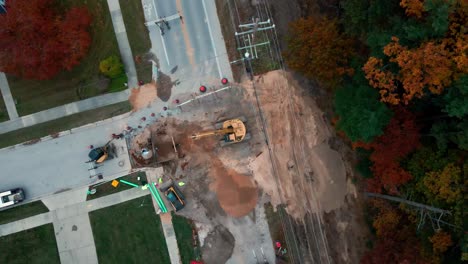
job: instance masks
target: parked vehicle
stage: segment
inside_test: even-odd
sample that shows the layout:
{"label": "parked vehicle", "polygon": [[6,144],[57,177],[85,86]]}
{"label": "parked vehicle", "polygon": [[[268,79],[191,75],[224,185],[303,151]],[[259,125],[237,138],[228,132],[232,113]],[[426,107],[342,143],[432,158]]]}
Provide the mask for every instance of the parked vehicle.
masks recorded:
{"label": "parked vehicle", "polygon": [[23,201],[25,199],[24,190],[20,188],[16,188],[8,191],[1,192],[0,195],[0,208],[4,208],[18,203]]}

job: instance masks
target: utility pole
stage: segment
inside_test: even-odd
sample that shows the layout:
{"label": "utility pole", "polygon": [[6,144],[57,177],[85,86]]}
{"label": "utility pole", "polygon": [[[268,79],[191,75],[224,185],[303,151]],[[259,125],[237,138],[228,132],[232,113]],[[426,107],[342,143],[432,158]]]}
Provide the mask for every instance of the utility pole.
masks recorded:
{"label": "utility pole", "polygon": [[[270,19],[261,22],[259,18],[252,18],[252,23],[240,24],[239,27],[241,30],[248,29],[245,31],[235,32],[235,36],[238,37],[242,36],[244,43],[248,43],[248,45],[238,48],[239,51],[244,49],[249,50],[250,48],[250,53],[248,52],[245,53],[245,57],[247,57],[247,54],[252,55],[252,59],[258,58],[257,47],[264,45],[269,45],[271,41],[266,41],[255,45],[255,36],[256,32],[265,30],[274,29],[275,25],[271,23]],[[247,35],[247,38],[244,36]]]}

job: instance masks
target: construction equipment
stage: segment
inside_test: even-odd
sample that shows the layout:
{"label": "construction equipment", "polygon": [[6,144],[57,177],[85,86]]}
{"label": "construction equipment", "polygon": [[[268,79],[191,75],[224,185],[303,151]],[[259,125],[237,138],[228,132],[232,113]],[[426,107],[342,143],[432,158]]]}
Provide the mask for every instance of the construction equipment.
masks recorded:
{"label": "construction equipment", "polygon": [[172,180],[169,181],[161,185],[160,189],[165,195],[167,199],[171,204],[175,211],[178,211],[185,207],[185,199],[182,193]]}
{"label": "construction equipment", "polygon": [[205,137],[214,136],[222,136],[221,146],[223,146],[234,143],[239,143],[245,139],[249,139],[250,135],[247,133],[245,125],[246,119],[242,117],[228,120],[218,123],[215,126],[215,130],[200,132],[192,135],[191,137],[194,141]]}
{"label": "construction equipment", "polygon": [[113,155],[109,155],[109,153],[115,152],[115,146],[110,143],[114,140],[113,139],[109,141],[104,145],[105,146],[95,148],[90,151],[88,155],[89,159],[90,157],[90,162],[93,161],[96,163],[102,163],[109,158],[109,159],[113,158]]}

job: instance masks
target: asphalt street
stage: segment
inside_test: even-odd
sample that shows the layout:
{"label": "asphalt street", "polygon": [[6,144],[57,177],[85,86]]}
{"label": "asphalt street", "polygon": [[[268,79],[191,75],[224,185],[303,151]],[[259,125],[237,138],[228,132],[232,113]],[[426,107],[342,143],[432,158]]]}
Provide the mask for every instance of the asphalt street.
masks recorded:
{"label": "asphalt street", "polygon": [[[161,72],[170,76],[173,81],[187,82],[185,86],[179,87],[174,91],[174,95],[196,90],[199,85],[219,82],[222,76],[232,80],[232,75],[224,41],[222,37],[214,0],[176,0],[172,1],[142,0],[152,44],[152,52],[157,56]],[[156,25],[155,21],[165,18],[169,26],[162,22]],[[162,35],[160,27],[165,31]]]}
{"label": "asphalt street", "polygon": [[103,166],[92,170],[88,162],[89,144],[96,147],[105,145],[111,137],[112,133],[121,132],[127,122],[127,117],[97,125],[88,125],[65,133],[59,137],[29,145],[0,149],[0,156],[1,178],[0,187],[2,191],[18,187],[24,188],[27,200],[40,198],[54,193],[88,185],[97,181],[97,176],[89,177],[101,173],[107,179],[125,175],[130,171],[130,163],[127,152],[127,148],[124,140],[114,140],[118,157],[105,162]]}

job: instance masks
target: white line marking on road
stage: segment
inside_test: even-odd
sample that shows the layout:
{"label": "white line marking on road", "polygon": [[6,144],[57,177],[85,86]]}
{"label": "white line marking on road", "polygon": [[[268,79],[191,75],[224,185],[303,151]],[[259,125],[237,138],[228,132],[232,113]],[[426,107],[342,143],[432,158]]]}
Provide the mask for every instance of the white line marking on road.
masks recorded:
{"label": "white line marking on road", "polygon": [[[163,35],[161,35],[161,38],[163,47],[163,51],[164,51],[168,66],[169,68],[170,64],[169,58],[168,56],[165,43]],[[159,17],[157,12],[156,5],[156,0],[153,1],[153,6],[156,18],[158,18]]]}
{"label": "white line marking on road", "polygon": [[209,33],[211,41],[211,43],[213,47],[215,57],[219,74],[219,78],[221,78],[223,77],[222,74],[220,67],[219,61],[216,48],[215,46],[213,37],[211,27],[209,21],[208,14],[206,8],[205,2],[206,1],[202,0],[202,4],[204,9],[204,11],[208,24]]}

